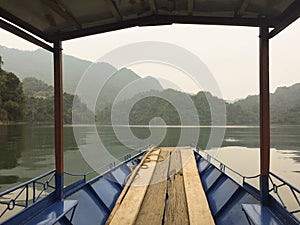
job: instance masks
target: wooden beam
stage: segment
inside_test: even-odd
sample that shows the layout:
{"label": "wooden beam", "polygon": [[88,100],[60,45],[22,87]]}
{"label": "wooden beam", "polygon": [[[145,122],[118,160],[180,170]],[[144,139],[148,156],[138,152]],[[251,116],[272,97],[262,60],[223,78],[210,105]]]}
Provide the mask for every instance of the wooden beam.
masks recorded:
{"label": "wooden beam", "polygon": [[81,29],[82,27],[81,25],[74,16],[69,9],[68,9],[58,0],[41,0],[42,2],[50,8],[56,13],[66,20],[68,22],[74,25],[77,29]]}
{"label": "wooden beam", "polygon": [[51,52],[54,52],[53,47],[47,44],[42,41],[41,41],[28,33],[25,32],[19,28],[7,22],[0,18],[0,27],[5,30],[14,34],[32,43],[38,45],[38,46],[43,48]]}
{"label": "wooden beam", "polygon": [[[177,23],[190,24],[223,25],[231,25],[242,26],[259,27],[263,23],[264,23],[266,19],[260,18],[255,18],[251,19],[245,18],[238,18],[234,17],[230,18],[215,17],[213,18],[209,17],[195,16],[178,16],[160,15],[157,14],[141,18],[129,20],[124,21],[124,20],[117,23],[102,25],[96,27],[83,29],[78,31],[65,32],[61,34],[55,34],[47,36],[48,39],[60,38],[62,40],[68,40],[81,37],[118,30],[136,26],[164,25],[168,24]],[[274,25],[269,24],[271,28]]]}
{"label": "wooden beam", "polygon": [[268,33],[269,27],[266,25],[260,27],[260,43],[259,47],[260,57],[260,78],[259,76],[260,84],[260,184],[261,200],[262,204],[267,205],[269,198],[269,178],[270,156],[270,103],[269,80],[269,44]]}
{"label": "wooden beam", "polygon": [[181,155],[181,159],[183,164],[183,174],[185,190],[188,210],[189,218],[189,224],[194,225],[215,225],[214,220],[210,210],[206,196],[200,179],[199,174],[194,156],[194,151],[190,148],[180,148]]}
{"label": "wooden beam", "polygon": [[159,149],[152,152],[149,156],[150,162],[147,163],[147,168],[140,168],[138,172],[139,176],[135,178],[127,192],[121,204],[112,218],[111,221],[107,221],[106,224],[115,225],[121,225],[125,224],[130,225],[134,225],[137,217],[145,195],[152,177],[157,162],[158,156],[160,153]]}
{"label": "wooden beam", "polygon": [[182,165],[180,151],[177,147],[171,154],[169,170],[170,177],[168,183],[168,203],[165,210],[164,225],[177,225],[190,224],[189,222],[187,205],[185,191],[184,187],[184,183],[182,171]]}
{"label": "wooden beam", "polygon": [[163,217],[165,209],[166,194],[167,186],[167,180],[169,164],[170,156],[170,151],[169,151],[161,147],[159,158],[159,162],[157,162],[154,173],[147,191],[141,207],[137,218],[135,222],[135,225],[155,224],[159,224],[163,221]]}
{"label": "wooden beam", "polygon": [[300,1],[298,0],[297,0],[292,3],[277,20],[277,23],[274,28],[269,34],[268,37],[269,39],[272,38],[278,34],[295,21],[300,17]]}
{"label": "wooden beam", "polygon": [[105,0],[105,1],[111,9],[111,11],[114,16],[117,20],[118,21],[122,21],[122,15],[121,15],[115,2],[113,1],[115,0]]}
{"label": "wooden beam", "polygon": [[132,172],[123,189],[117,200],[113,209],[110,214],[108,220],[107,218],[106,224],[109,224],[114,216],[116,212],[120,206],[129,189],[137,174],[140,168],[148,158],[148,157],[156,148],[155,146],[151,146],[144,155],[141,161],[135,168]]}
{"label": "wooden beam", "polygon": [[[18,27],[24,30],[48,42],[53,42],[53,40],[52,38],[50,39],[40,30],[28,23],[27,23],[24,21],[13,15],[2,8],[0,6],[0,17],[11,23],[12,26],[17,28]],[[27,40],[26,38],[22,37],[23,38]],[[11,30],[8,31],[12,32]],[[28,34],[26,32],[24,33]],[[20,35],[16,34],[17,35],[19,36]],[[31,42],[32,41],[28,40],[29,41]]]}
{"label": "wooden beam", "polygon": [[157,8],[155,0],[148,0],[148,2],[150,9],[154,15],[155,14],[157,13]]}
{"label": "wooden beam", "polygon": [[191,16],[193,15],[194,5],[194,0],[188,0],[188,8],[187,6],[188,10],[188,15]]}
{"label": "wooden beam", "polygon": [[243,1],[240,7],[236,13],[235,12],[235,16],[240,17],[241,17],[246,10],[248,6],[250,1],[248,0],[243,0]]}

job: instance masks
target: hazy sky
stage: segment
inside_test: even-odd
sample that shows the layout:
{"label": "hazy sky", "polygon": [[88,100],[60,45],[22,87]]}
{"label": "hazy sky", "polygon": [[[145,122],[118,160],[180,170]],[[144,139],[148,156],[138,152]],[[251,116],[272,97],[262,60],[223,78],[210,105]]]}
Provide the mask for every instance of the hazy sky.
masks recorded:
{"label": "hazy sky", "polygon": [[[258,28],[219,26],[187,25],[169,25],[171,26],[138,27],[101,34],[74,40],[63,42],[64,54],[72,55],[84,59],[95,61],[99,58],[113,49],[132,43],[146,41],[157,41],[166,42],[180,46],[197,55],[202,62],[208,67],[218,84],[224,98],[230,100],[245,97],[250,94],[258,94],[258,74],[259,70],[258,51],[259,49]],[[270,67],[271,91],[273,91],[279,86],[287,86],[300,81],[300,21],[297,21],[277,36],[270,41]],[[188,80],[181,79],[175,79],[176,75],[170,77],[170,73],[175,73],[177,72],[165,66],[149,64],[133,65],[131,68],[141,76],[157,76],[175,82],[174,86],[178,86],[186,91],[197,92],[197,87]],[[11,48],[15,48],[27,50],[36,50],[36,46],[3,30],[0,30],[0,44]],[[178,71],[178,76],[180,78],[180,72]]]}

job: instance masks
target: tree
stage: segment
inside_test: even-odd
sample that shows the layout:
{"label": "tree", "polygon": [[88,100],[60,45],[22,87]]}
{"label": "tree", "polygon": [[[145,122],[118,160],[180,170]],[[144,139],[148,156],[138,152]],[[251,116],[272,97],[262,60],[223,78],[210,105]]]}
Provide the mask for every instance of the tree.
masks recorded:
{"label": "tree", "polygon": [[15,74],[6,72],[7,71],[2,70],[0,73],[0,106],[1,110],[0,115],[0,120],[7,120],[12,121],[21,120],[23,117],[24,106],[24,102],[25,98],[23,93],[22,84],[19,79]]}
{"label": "tree", "polygon": [[5,63],[2,61],[2,57],[0,55],[0,73],[2,69],[2,65]]}

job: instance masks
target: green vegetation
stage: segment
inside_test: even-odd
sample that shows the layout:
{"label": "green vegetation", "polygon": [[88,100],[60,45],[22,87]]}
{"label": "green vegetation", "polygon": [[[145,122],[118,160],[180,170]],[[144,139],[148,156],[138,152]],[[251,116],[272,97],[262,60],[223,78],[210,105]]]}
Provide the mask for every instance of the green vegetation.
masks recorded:
{"label": "green vegetation", "polygon": [[32,77],[28,77],[23,79],[23,88],[24,94],[28,97],[39,98],[37,99],[51,97],[53,96],[53,87],[46,84],[42,81]]}
{"label": "green vegetation", "polygon": [[[270,108],[271,124],[276,125],[300,125],[300,84],[295,84],[289,87],[280,87],[276,89],[275,93],[270,94]],[[227,116],[228,124],[239,125],[259,125],[259,95],[253,95],[238,101],[232,104],[228,104],[227,111]]]}
{"label": "green vegetation", "polygon": [[[54,119],[54,106],[53,87],[35,78],[30,77],[24,79],[22,83],[16,75],[10,72],[5,72],[0,66],[0,123],[21,122],[53,123]],[[73,123],[72,119],[74,119],[75,123],[82,123],[80,124],[88,123],[94,120],[93,113],[88,109],[86,105],[82,103],[78,96],[75,96],[64,92],[64,122],[68,124]],[[0,57],[0,65],[3,65],[2,57]]]}
{"label": "green vegetation", "polygon": [[[148,124],[153,117],[161,117],[168,125],[177,125],[181,124],[179,111],[165,99],[170,99],[183,106],[185,115],[194,116],[186,100],[188,96],[193,102],[198,114],[198,118],[201,125],[211,125],[211,112],[209,102],[216,108],[221,104],[226,104],[227,125],[259,125],[259,98],[256,94],[230,104],[222,99],[217,98],[206,92],[200,92],[195,95],[191,95],[173,90],[164,90],[156,79],[151,77],[141,78],[132,71],[125,68],[119,71],[108,63],[96,63],[90,69],[92,79],[88,79],[83,89],[85,93],[82,97],[85,103],[91,108],[95,102],[90,102],[99,88],[99,83],[105,83],[96,102],[97,121],[103,124],[111,124],[111,111],[114,100],[118,95],[119,101],[115,106],[121,116],[126,116],[123,108],[135,102],[130,112],[129,119],[130,124]],[[10,49],[0,46],[0,87],[0,123],[14,121],[52,123],[54,115],[53,100],[53,88],[50,84],[52,73],[51,62],[51,55],[42,50],[31,52]],[[300,84],[296,84],[290,87],[280,87],[271,96],[271,124],[300,125]],[[64,123],[72,123],[72,116],[75,116],[76,123],[88,123],[94,119],[94,115],[78,97],[64,92]],[[66,88],[70,93],[74,91],[81,76],[92,62],[85,61],[69,56],[64,56],[65,67],[64,72],[64,77],[67,81]],[[23,85],[17,76],[12,73],[2,70],[3,58],[5,58],[5,68],[14,72],[23,78]],[[215,118],[221,118],[220,111],[214,110]],[[39,79],[28,77],[34,73]],[[107,79],[111,74],[115,74],[108,81]],[[150,97],[152,92],[158,97]],[[152,90],[145,94],[143,90]],[[137,101],[137,97],[146,96]],[[126,94],[122,93],[125,88]],[[76,103],[73,109],[74,102]]]}
{"label": "green vegetation", "polygon": [[[24,121],[33,122],[48,123],[52,123],[54,120],[54,106],[53,87],[44,83],[40,80],[30,77],[23,80],[24,93],[26,94],[26,112],[24,116]],[[78,96],[75,96],[64,92],[64,123],[69,124],[73,123],[72,116],[76,116],[74,119],[75,123],[88,123],[93,120],[93,113],[88,109],[86,105],[81,102]]]}
{"label": "green vegetation", "polygon": [[[118,124],[122,124],[123,120],[119,120],[119,118],[126,118],[126,113],[123,109],[128,107],[128,105],[133,105],[129,117],[129,124],[134,125],[145,125],[149,124],[150,120],[156,117],[162,118],[167,125],[180,125],[181,123],[180,116],[184,114],[185,118],[185,125],[196,125],[192,123],[197,119],[198,119],[201,125],[207,125],[211,124],[211,112],[207,98],[215,105],[224,101],[212,96],[209,92],[200,92],[195,95],[189,95],[185,93],[169,89],[160,91],[156,90],[140,93],[139,96],[134,96],[133,98],[124,100],[118,103],[114,106],[118,116],[114,122]],[[109,106],[98,112],[96,120],[102,124],[111,124],[111,107]],[[197,110],[198,118],[194,118],[194,111],[191,109],[190,104],[195,105],[195,109]],[[181,112],[178,112],[175,106],[170,103],[173,103],[180,107]]]}
{"label": "green vegetation", "polygon": [[[152,96],[154,95],[158,97],[146,97],[139,101],[138,102],[136,97],[119,102],[115,105],[120,117],[124,117],[128,116],[121,112],[128,105],[132,105],[135,103],[131,110],[129,117],[129,123],[132,125],[145,125],[149,124],[150,120],[155,117],[160,117],[169,125],[193,125],[191,124],[181,124],[179,114],[171,104],[164,100],[164,97],[171,99],[184,107],[184,115],[192,116],[190,109],[186,104],[185,97],[188,94],[173,90],[164,90],[162,91],[150,91],[139,95]],[[189,95],[193,102],[197,110],[199,118],[200,125],[211,125],[211,112],[209,102],[215,106],[222,104],[226,104],[227,125],[259,125],[259,96],[255,95],[237,101],[233,103],[229,103],[223,100],[213,96],[207,92],[200,92],[195,95]],[[279,87],[274,94],[271,94],[271,123],[281,125],[300,125],[300,84],[296,84],[290,87]],[[97,113],[97,121],[103,124],[111,124],[111,106],[108,106]],[[217,109],[214,113],[220,113]],[[217,120],[215,124],[220,124]],[[215,118],[219,118],[218,114]],[[118,123],[123,121],[115,121]]]}
{"label": "green vegetation", "polygon": [[[22,84],[19,79],[15,74],[11,73],[9,73],[1,69],[0,70],[0,122],[5,123],[9,121],[19,121],[23,119],[24,105],[24,101],[25,97],[23,93]],[[3,64],[2,59],[0,59],[1,63],[2,64]]]}

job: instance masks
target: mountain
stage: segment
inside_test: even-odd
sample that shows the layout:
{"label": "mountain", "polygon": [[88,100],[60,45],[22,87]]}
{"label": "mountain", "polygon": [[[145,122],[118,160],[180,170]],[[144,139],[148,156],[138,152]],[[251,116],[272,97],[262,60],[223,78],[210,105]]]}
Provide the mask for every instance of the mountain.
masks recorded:
{"label": "mountain", "polygon": [[251,95],[243,99],[241,99],[233,103],[229,103],[226,105],[227,113],[227,124],[232,125],[258,125],[259,123],[259,96],[257,95]]}
{"label": "mountain", "polygon": [[[78,95],[88,106],[90,108],[94,108],[96,95],[100,90],[105,89],[102,93],[104,97],[104,101],[110,101],[111,97],[109,93],[114,93],[119,92],[121,86],[123,87],[133,81],[140,78],[137,74],[125,68],[119,71],[110,64],[101,62],[95,63],[67,55],[63,55],[63,79],[64,91],[69,93]],[[44,82],[49,85],[53,85],[53,63],[52,54],[43,49],[39,49],[35,51],[24,51],[0,46],[0,54],[4,63],[3,67],[6,71],[10,71],[16,74],[22,80],[28,77],[34,77]],[[102,84],[106,84],[107,88],[104,88]]]}
{"label": "mountain", "polygon": [[48,97],[52,97],[54,95],[53,92],[53,87],[49,85],[48,85],[42,81],[37,79],[38,78],[31,77],[27,77],[29,78],[24,78],[22,84],[23,82],[23,90],[24,94],[28,97],[38,98],[42,98],[44,99]]}
{"label": "mountain", "polygon": [[[47,51],[42,49],[38,49],[34,51],[26,51],[4,47],[5,46],[0,46],[0,54],[4,62],[3,68],[8,71],[10,71],[18,75],[21,80],[27,77],[35,77],[49,85],[53,84],[53,57],[51,53]],[[65,91],[70,93],[74,93],[76,86],[82,75],[86,70],[92,63],[88,61],[79,59],[73,56],[63,55],[63,69],[64,87]],[[108,70],[114,69],[109,65],[104,65],[110,67]]]}
{"label": "mountain", "polygon": [[[53,123],[54,119],[54,107],[53,86],[47,85],[42,81],[35,78],[30,77],[23,79],[23,90],[26,97],[25,102],[24,110],[23,121],[28,122]],[[75,95],[69,94],[65,92],[63,97],[64,103],[64,121],[66,124],[70,124],[74,121],[78,123],[84,124],[94,120],[94,114],[88,109],[86,105],[82,103],[79,97]]]}
{"label": "mountain", "polygon": [[281,87],[277,88],[275,92],[271,96],[271,120],[273,124],[289,124],[293,125],[296,124],[300,124],[300,82],[289,87]]}
{"label": "mountain", "polygon": [[[126,106],[132,105],[133,109],[130,115],[136,115],[129,120],[134,124],[148,123],[151,116],[156,115],[161,116],[166,118],[167,123],[174,124],[178,124],[178,115],[175,113],[173,104],[168,104],[164,98],[171,100],[177,104],[185,107],[182,111],[187,115],[192,115],[191,110],[187,103],[191,98],[199,115],[200,125],[211,124],[211,112],[217,120],[215,124],[222,124],[222,109],[218,109],[222,103],[226,105],[227,125],[259,125],[259,95],[252,95],[234,102],[226,102],[225,100],[216,98],[207,92],[203,92],[193,95],[169,89],[165,91],[160,83],[153,77],[148,77],[142,78],[132,70],[125,68],[118,70],[111,65],[104,62],[94,63],[63,54],[64,68],[63,66],[64,88],[65,91],[76,95],[91,111],[97,115],[97,120],[106,123],[110,123],[110,114],[113,109],[119,109],[121,113]],[[24,79],[33,76],[49,85],[53,83],[52,55],[46,51],[39,49],[35,51],[23,51],[0,46],[0,56],[4,63],[2,67],[8,71],[12,71],[20,78]],[[270,94],[271,124],[300,124],[300,84],[295,84],[289,87],[278,87],[274,93]],[[41,88],[41,83],[31,83],[26,86],[26,81],[23,85],[25,93],[37,99],[44,99],[49,97],[51,87],[43,87],[42,93],[36,87]],[[188,124],[195,118],[185,120]],[[143,118],[136,118],[139,114]],[[140,97],[145,97],[144,101]],[[31,92],[35,92],[33,96]]]}
{"label": "mountain", "polygon": [[[225,101],[213,96],[207,92],[200,92],[195,95],[189,95],[189,94],[171,89],[167,89],[165,90],[149,90],[138,94],[129,99],[125,99],[116,103],[112,109],[106,108],[98,113],[98,121],[102,124],[111,124],[113,119],[113,124],[120,124],[124,125],[128,124],[135,125],[146,125],[150,123],[153,125],[162,125],[165,123],[168,125],[195,125],[199,124],[204,125],[211,125],[211,117],[212,113],[217,113],[218,109],[216,106],[226,103]],[[217,125],[221,121],[215,121]],[[219,115],[213,115],[217,117]]]}
{"label": "mountain", "polygon": [[[289,87],[278,87],[275,92],[270,94],[270,108],[271,124],[277,124],[293,125],[295,124],[300,125],[300,111],[299,113],[300,105],[300,82]],[[228,122],[231,124],[237,124],[258,125],[259,121],[259,95],[253,95],[228,105],[227,110]]]}
{"label": "mountain", "polygon": [[[160,83],[155,79],[151,77],[142,78],[131,70],[124,68],[118,70],[110,64],[101,62],[94,63],[89,61],[79,59],[75,57],[67,55],[63,55],[63,79],[64,91],[68,93],[77,95],[91,110],[100,110],[110,105],[112,105],[116,97],[123,88],[127,89],[120,94],[118,99],[122,100],[126,98],[130,98],[137,93],[147,90],[162,90]],[[48,85],[53,85],[53,62],[52,55],[45,50],[41,49],[34,51],[24,51],[0,46],[0,54],[4,62],[3,67],[6,71],[11,71],[17,75],[22,80],[23,80],[29,77],[34,77]],[[27,90],[32,89],[35,84],[33,82],[29,87],[23,86]],[[37,91],[36,95],[40,95]]]}
{"label": "mountain", "polygon": [[[227,125],[259,125],[259,95],[253,95],[233,103],[229,103],[212,95],[208,92],[200,92],[195,95],[188,94],[170,89],[165,90],[153,90],[137,94],[131,98],[116,102],[113,108],[106,108],[98,112],[97,117],[99,122],[103,124],[111,124],[111,117],[115,124],[145,125],[152,123],[161,125],[163,122],[155,117],[160,117],[168,125],[195,125],[198,120],[201,125],[212,125],[212,114],[215,118],[214,125],[222,124],[222,121],[218,119],[222,117],[222,108],[217,108],[224,104],[226,105],[226,109]],[[271,123],[282,125],[300,125],[300,83],[289,87],[280,87],[272,94],[270,94],[271,100]],[[194,112],[192,105],[196,108],[197,119]]]}

